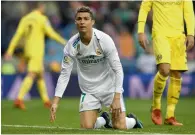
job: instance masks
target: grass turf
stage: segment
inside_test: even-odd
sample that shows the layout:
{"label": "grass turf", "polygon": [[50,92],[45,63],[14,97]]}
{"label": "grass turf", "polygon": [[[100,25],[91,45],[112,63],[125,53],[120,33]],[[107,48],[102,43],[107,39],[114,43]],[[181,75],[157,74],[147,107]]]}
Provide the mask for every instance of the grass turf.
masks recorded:
{"label": "grass turf", "polygon": [[[177,106],[176,111],[176,115],[178,120],[184,124],[184,126],[180,127],[166,126],[168,125],[157,126],[152,123],[150,117],[150,112],[151,100],[135,99],[137,100],[129,99],[125,100],[126,104],[127,112],[132,112],[137,115],[139,119],[144,123],[144,129],[136,129],[128,130],[124,131],[120,130],[104,129],[104,128],[97,130],[88,130],[80,129],[79,116],[78,110],[79,98],[63,98],[60,103],[59,108],[57,112],[57,120],[53,123],[49,123],[49,110],[44,108],[42,103],[40,99],[35,99],[25,102],[27,109],[26,111],[23,111],[13,108],[13,101],[2,100],[1,105],[1,133],[4,134],[127,134],[131,133],[135,134],[137,133],[142,134],[159,133],[172,134],[170,133],[179,134],[195,134],[195,120],[194,118],[195,110],[193,107],[195,102],[195,98],[181,98]],[[163,115],[165,116],[166,105],[166,101],[167,100],[163,99],[162,103]]]}

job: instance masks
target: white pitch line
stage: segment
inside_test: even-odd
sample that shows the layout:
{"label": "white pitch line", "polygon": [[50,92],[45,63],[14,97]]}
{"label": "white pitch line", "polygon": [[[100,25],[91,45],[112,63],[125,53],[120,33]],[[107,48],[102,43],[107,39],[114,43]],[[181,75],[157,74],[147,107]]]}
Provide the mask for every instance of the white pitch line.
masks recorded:
{"label": "white pitch line", "polygon": [[[44,129],[42,128],[49,129],[59,129],[72,130],[76,130],[85,131],[86,129],[77,128],[73,128],[59,127],[49,126],[45,126],[31,125],[33,126],[27,125],[0,125],[3,127],[11,127],[26,128],[35,128]],[[130,132],[118,130],[112,130],[112,132],[115,131],[115,132],[128,133],[133,133],[135,132]],[[105,131],[110,132],[111,130],[96,129],[92,129],[94,130],[101,131]]]}
{"label": "white pitch line", "polygon": [[[35,128],[44,129],[42,128],[49,129],[61,129],[70,130],[74,130],[87,131],[86,129],[76,128],[59,127],[49,126],[45,126],[31,125],[33,126],[27,125],[9,125],[5,124],[0,126],[5,127],[9,127],[24,128]],[[110,132],[114,132],[118,133],[116,132],[125,133],[134,134],[138,135],[141,134],[145,134],[152,135],[150,134],[155,135],[163,135],[163,133],[157,133],[141,132],[142,133],[136,132],[131,132],[119,130],[110,130],[96,129],[92,129],[94,130],[108,132],[112,131]],[[165,134],[168,135],[180,135],[178,134]]]}

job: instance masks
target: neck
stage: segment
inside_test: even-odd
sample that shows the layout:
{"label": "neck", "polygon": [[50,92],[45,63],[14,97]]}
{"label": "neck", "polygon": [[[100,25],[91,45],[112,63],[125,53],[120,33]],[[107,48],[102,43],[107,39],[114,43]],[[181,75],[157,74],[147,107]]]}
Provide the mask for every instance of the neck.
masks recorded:
{"label": "neck", "polygon": [[88,31],[90,32],[84,33],[80,33],[80,37],[83,44],[84,43],[86,45],[88,45],[90,43],[92,36],[92,30]]}
{"label": "neck", "polygon": [[42,11],[39,9],[34,10],[36,11],[41,14],[42,14]]}

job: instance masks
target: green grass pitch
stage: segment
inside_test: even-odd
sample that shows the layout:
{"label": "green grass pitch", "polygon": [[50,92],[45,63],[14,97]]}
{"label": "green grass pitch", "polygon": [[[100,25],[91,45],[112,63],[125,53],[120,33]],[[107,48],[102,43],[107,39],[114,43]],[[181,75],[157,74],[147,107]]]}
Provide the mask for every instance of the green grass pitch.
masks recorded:
{"label": "green grass pitch", "polygon": [[[150,134],[154,133],[159,134],[195,134],[195,108],[194,110],[195,104],[195,97],[191,98],[181,98],[177,106],[176,111],[176,115],[178,120],[182,122],[185,125],[181,127],[166,126],[168,125],[157,126],[152,123],[150,117],[150,112],[151,100],[135,99],[136,100],[130,99],[125,99],[126,104],[127,112],[132,112],[137,115],[139,119],[141,119],[144,125],[144,129],[134,129],[122,131],[123,130],[116,130],[108,129],[110,130],[104,128],[96,130],[88,130],[80,129],[79,118],[78,106],[79,102],[79,98],[63,98],[60,103],[57,114],[57,118],[55,123],[49,123],[49,110],[44,108],[42,103],[40,99],[35,99],[25,102],[27,109],[26,111],[23,111],[13,108],[13,101],[2,100],[1,105],[1,133],[4,134],[133,134]],[[163,98],[162,104],[163,116],[165,116],[166,102]]]}

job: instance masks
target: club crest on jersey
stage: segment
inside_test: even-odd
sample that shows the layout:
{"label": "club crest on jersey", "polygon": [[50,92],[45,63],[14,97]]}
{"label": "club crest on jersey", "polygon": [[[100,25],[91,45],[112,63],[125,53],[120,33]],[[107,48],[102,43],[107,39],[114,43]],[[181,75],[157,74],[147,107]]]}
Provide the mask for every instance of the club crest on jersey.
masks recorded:
{"label": "club crest on jersey", "polygon": [[63,62],[65,63],[69,63],[70,59],[69,56],[64,56]]}
{"label": "club crest on jersey", "polygon": [[96,54],[99,55],[101,55],[101,52],[99,48],[96,49]]}
{"label": "club crest on jersey", "polygon": [[157,62],[158,61],[162,60],[162,55],[160,54],[158,54],[156,58]]}

